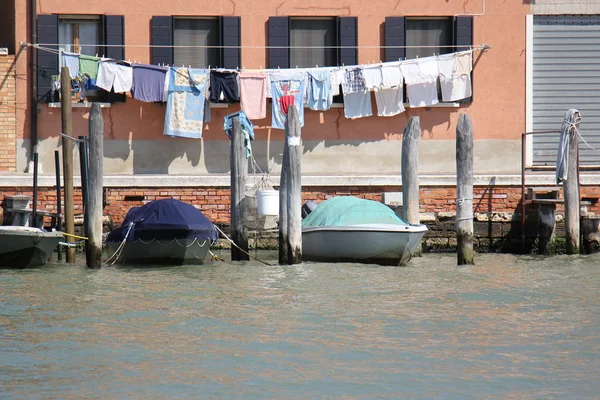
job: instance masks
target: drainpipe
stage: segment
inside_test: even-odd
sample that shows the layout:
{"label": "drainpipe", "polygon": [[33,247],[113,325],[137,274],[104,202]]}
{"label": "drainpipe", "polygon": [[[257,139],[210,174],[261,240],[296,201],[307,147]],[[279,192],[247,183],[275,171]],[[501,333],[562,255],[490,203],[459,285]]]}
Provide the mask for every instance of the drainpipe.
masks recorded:
{"label": "drainpipe", "polygon": [[[30,159],[32,158],[33,154],[38,152],[38,123],[37,102],[38,80],[37,72],[38,66],[37,52],[34,47],[30,47],[31,51],[31,74],[31,91],[30,114],[31,123],[30,126],[31,137],[30,150]],[[29,14],[30,30],[31,34],[30,41],[33,44],[37,43],[37,0],[29,0]],[[27,169],[30,171],[33,169],[29,168]]]}

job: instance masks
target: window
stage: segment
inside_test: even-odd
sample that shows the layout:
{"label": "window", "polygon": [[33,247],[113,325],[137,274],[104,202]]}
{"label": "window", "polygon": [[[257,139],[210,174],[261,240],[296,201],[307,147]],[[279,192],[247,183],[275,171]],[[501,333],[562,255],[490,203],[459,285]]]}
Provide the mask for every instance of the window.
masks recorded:
{"label": "window", "polygon": [[59,43],[61,44],[60,49],[64,51],[77,53],[94,56],[100,54],[101,36],[101,21],[99,16],[93,16],[89,17],[76,17],[72,18],[64,17],[60,17],[58,28]]}
{"label": "window", "polygon": [[[450,53],[455,50],[451,47],[443,47],[446,46],[453,46],[453,22],[452,18],[446,17],[438,18],[406,18],[406,58],[411,59],[418,57],[426,57],[434,54],[443,54]],[[411,47],[413,46],[425,46],[423,47]]]}
{"label": "window", "polygon": [[207,68],[210,66],[221,66],[221,56],[219,28],[219,22],[218,18],[203,18],[185,19],[175,18],[173,22],[173,39],[175,47],[173,51],[174,64],[179,65],[192,66],[196,68]]}
{"label": "window", "polygon": [[290,67],[304,67],[325,66],[337,66],[337,43],[336,18],[290,18]]}
{"label": "window", "polygon": [[153,16],[151,20],[151,63],[181,66],[190,66],[194,68],[218,67],[223,68],[237,68],[242,67],[241,60],[241,18],[237,16],[226,16],[214,17],[196,16],[183,18],[170,16]]}

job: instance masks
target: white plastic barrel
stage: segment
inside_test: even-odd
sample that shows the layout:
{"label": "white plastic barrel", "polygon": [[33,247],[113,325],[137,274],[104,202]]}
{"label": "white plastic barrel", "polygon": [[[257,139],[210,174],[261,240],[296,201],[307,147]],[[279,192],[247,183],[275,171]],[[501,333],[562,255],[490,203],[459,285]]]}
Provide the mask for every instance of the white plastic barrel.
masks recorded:
{"label": "white plastic barrel", "polygon": [[275,216],[279,214],[279,192],[276,190],[262,190],[257,192],[257,202],[258,214],[262,216],[272,215]]}

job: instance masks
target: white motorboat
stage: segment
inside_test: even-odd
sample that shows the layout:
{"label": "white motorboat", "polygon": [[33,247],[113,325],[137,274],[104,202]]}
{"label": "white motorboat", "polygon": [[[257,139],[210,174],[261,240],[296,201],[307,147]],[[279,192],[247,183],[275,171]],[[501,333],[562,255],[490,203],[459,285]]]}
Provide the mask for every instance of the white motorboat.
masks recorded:
{"label": "white motorboat", "polygon": [[331,262],[346,262],[369,263],[385,265],[402,265],[408,262],[417,250],[427,229],[426,225],[411,225],[404,222],[387,206],[378,202],[350,197],[336,197],[319,204],[304,220],[302,226],[302,258],[306,261]]}
{"label": "white motorboat", "polygon": [[57,231],[49,232],[38,228],[17,226],[0,226],[0,268],[24,268],[41,266],[45,264],[57,247],[60,241],[63,240],[63,234]]}

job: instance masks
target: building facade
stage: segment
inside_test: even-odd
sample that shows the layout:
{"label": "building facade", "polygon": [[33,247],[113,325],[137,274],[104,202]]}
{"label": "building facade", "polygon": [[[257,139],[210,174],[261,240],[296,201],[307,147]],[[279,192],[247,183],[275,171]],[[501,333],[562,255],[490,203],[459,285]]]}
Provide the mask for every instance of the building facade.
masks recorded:
{"label": "building facade", "polygon": [[[583,109],[582,133],[594,148],[596,102],[580,104],[575,93],[588,88],[590,97],[600,73],[588,55],[600,51],[600,6],[594,1],[540,0],[478,1],[416,0],[369,2],[350,0],[331,1],[291,0],[287,2],[219,0],[208,2],[128,2],[112,0],[84,3],[71,0],[37,0],[36,10],[37,42],[46,46],[146,63],[259,69],[364,64],[427,56],[487,44],[490,50],[474,52],[473,97],[465,101],[411,109],[397,116],[345,119],[341,103],[324,112],[305,110],[302,168],[305,198],[348,193],[382,199],[383,193],[400,191],[401,135],[410,116],[420,116],[422,138],[419,149],[419,167],[423,198],[422,212],[442,212],[454,210],[455,132],[459,115],[469,113],[474,123],[474,167],[476,190],[493,196],[483,212],[511,212],[517,210],[520,199],[521,138],[524,131],[559,128],[566,108]],[[212,122],[206,123],[202,140],[170,138],[162,134],[165,112],[164,104],[142,103],[128,96],[103,96],[101,100],[105,124],[105,186],[115,190],[111,201],[116,215],[132,203],[123,204],[124,192],[139,193],[145,202],[157,196],[182,195],[192,202],[211,192],[216,199],[201,199],[207,207],[220,202],[218,220],[227,221],[228,204],[229,141],[223,130],[223,116],[238,110],[240,104],[212,104]],[[7,139],[12,150],[0,149],[1,185],[8,194],[30,181],[26,173],[36,141],[41,163],[41,186],[53,186],[54,151],[61,148],[61,109],[49,96],[52,76],[58,71],[58,55],[39,51],[36,71],[31,70],[32,49],[19,47],[21,42],[31,42],[32,14],[28,0],[14,0],[14,9],[0,17],[0,39],[10,51],[15,62],[0,62],[0,82],[14,82],[15,96],[11,116],[0,118],[0,143]],[[256,137],[252,145],[257,166],[278,184],[284,131],[271,128],[270,107],[266,119],[254,121]],[[528,164],[551,164],[556,139],[527,139],[526,159]],[[73,104],[73,134],[86,135],[90,104]],[[562,46],[575,46],[578,66],[565,75],[566,50]],[[591,150],[581,154],[587,164],[600,164],[600,157]],[[532,177],[536,184],[553,183],[551,173]],[[580,26],[586,37],[578,41],[575,25]],[[583,179],[593,192],[594,177]],[[32,89],[32,73],[37,75],[37,91]],[[12,133],[3,131],[4,122],[14,127]],[[581,67],[581,58],[590,61],[588,69]],[[32,113],[32,97],[36,97],[36,114]],[[322,50],[303,48],[316,43]],[[215,48],[190,47],[199,44]]]}

